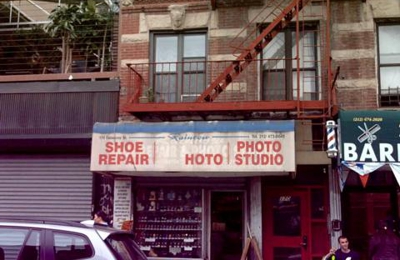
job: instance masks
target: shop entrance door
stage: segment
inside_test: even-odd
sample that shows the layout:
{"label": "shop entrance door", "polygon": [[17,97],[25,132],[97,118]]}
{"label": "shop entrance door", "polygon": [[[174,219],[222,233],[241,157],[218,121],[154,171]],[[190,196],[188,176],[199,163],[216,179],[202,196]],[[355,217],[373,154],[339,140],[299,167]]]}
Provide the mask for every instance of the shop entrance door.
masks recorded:
{"label": "shop entrance door", "polygon": [[263,214],[265,217],[263,221],[263,259],[284,260],[291,260],[312,259],[310,256],[310,230],[309,207],[307,201],[307,191],[298,191],[283,189],[276,189],[268,188],[263,205]]}
{"label": "shop entrance door", "polygon": [[343,219],[347,221],[344,222],[344,233],[349,236],[352,249],[353,248],[361,254],[361,259],[367,259],[368,246],[370,237],[374,234],[377,223],[381,220],[392,220],[392,223],[388,222],[390,228],[396,229],[395,224],[393,221],[397,217],[394,213],[396,212],[393,202],[396,202],[396,194],[387,192],[364,192],[366,191],[357,192],[347,191],[343,193]]}
{"label": "shop entrance door", "polygon": [[211,226],[210,253],[211,255],[210,260],[237,260],[241,258],[243,245],[244,223],[244,215],[245,209],[244,205],[245,191],[212,191],[210,199],[211,201]]}

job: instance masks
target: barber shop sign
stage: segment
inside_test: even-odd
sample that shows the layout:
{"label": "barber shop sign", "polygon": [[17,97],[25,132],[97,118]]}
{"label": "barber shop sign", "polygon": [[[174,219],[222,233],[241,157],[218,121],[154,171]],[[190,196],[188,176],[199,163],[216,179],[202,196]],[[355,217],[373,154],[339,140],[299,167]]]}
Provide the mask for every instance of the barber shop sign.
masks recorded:
{"label": "barber shop sign", "polygon": [[375,163],[391,163],[400,162],[400,111],[342,111],[339,117],[339,136],[341,160],[347,162],[357,162],[364,163],[368,162]]}

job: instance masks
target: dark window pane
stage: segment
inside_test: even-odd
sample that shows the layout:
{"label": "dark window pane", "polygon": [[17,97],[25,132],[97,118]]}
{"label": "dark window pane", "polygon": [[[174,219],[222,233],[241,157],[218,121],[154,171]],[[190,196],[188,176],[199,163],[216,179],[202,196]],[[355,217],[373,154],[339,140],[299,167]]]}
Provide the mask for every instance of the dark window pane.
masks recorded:
{"label": "dark window pane", "polygon": [[201,94],[203,91],[205,87],[205,77],[204,73],[192,73],[188,74],[185,74],[184,77],[184,84],[185,88],[183,90],[183,94]]}
{"label": "dark window pane", "polygon": [[83,236],[75,234],[65,233],[54,233],[54,244],[55,260],[62,260],[67,259],[71,260],[88,258],[93,255],[93,251],[87,238]]}
{"label": "dark window pane", "polygon": [[156,102],[176,102],[177,84],[177,74],[158,74],[157,76],[156,74],[155,90],[154,97]]}
{"label": "dark window pane", "polygon": [[301,231],[300,206],[300,198],[288,195],[289,196],[282,196],[273,199],[273,234],[279,236],[300,236]]}
{"label": "dark window pane", "polygon": [[324,219],[325,217],[324,195],[322,189],[313,189],[311,193],[311,200],[312,218],[317,219]]}
{"label": "dark window pane", "polygon": [[25,244],[19,257],[19,259],[30,260],[40,260],[40,232],[38,231],[32,231],[28,239],[28,240]]}
{"label": "dark window pane", "polygon": [[109,236],[106,240],[106,241],[110,246],[112,248],[113,252],[117,257],[118,255],[118,259],[129,260],[146,260],[146,257],[144,253],[140,250],[138,245],[136,243],[133,238],[133,235],[129,234],[114,234]]}
{"label": "dark window pane", "polygon": [[283,71],[269,72],[264,71],[263,81],[264,85],[263,90],[263,100],[286,100],[286,94],[285,83],[286,81],[285,76],[285,72]]}

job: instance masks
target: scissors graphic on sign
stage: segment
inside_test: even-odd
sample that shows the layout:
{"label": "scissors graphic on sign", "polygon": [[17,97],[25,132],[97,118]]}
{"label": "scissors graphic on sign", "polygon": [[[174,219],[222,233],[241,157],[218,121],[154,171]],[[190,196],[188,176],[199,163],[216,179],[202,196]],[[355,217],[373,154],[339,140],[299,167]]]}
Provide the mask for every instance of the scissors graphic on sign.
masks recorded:
{"label": "scissors graphic on sign", "polygon": [[369,129],[365,122],[364,125],[365,129],[359,126],[357,127],[363,132],[362,134],[358,136],[358,141],[361,143],[367,140],[367,142],[371,144],[371,143],[377,139],[376,135],[373,135],[377,132],[382,128],[377,124],[374,125],[370,128]]}

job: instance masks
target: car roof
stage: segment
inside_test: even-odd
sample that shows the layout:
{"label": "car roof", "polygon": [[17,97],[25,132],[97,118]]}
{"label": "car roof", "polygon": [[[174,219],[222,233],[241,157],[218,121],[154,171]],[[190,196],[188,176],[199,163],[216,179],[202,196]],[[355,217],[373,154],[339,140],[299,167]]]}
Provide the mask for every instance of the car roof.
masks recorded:
{"label": "car roof", "polygon": [[37,228],[42,228],[58,230],[67,231],[80,232],[85,233],[89,233],[94,231],[98,233],[103,240],[107,238],[111,234],[125,234],[130,232],[120,230],[105,226],[95,224],[94,221],[85,221],[79,222],[60,220],[51,219],[45,218],[18,218],[0,217],[0,226],[26,227]]}
{"label": "car roof", "polygon": [[9,223],[16,224],[21,223],[19,224],[40,225],[48,225],[61,226],[78,227],[82,228],[87,227],[81,223],[73,221],[61,220],[54,219],[48,218],[38,218],[18,217],[0,217],[0,223]]}

